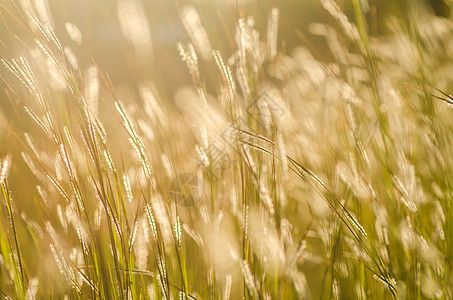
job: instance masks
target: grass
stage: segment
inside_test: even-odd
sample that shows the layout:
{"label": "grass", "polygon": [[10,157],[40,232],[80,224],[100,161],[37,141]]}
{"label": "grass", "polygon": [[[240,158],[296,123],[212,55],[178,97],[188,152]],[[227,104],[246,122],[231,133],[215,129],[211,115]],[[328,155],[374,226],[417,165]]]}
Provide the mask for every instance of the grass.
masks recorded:
{"label": "grass", "polygon": [[[174,45],[187,69],[193,86],[180,86],[172,97],[139,71],[154,59],[152,38],[145,8],[136,0],[123,0],[119,2],[119,28],[124,36],[125,54],[135,78],[126,86],[115,84],[96,62],[83,60],[77,48],[85,42],[82,34],[72,22],[56,29],[47,3],[22,1],[0,5],[0,11],[9,35],[1,45],[3,98],[0,113],[0,164],[1,206],[0,255],[0,291],[5,299],[294,299],[452,299],[452,264],[453,138],[451,85],[453,21],[435,16],[417,1],[408,1],[404,15],[386,17],[386,35],[369,34],[370,14],[365,1],[351,0],[352,14],[348,17],[334,0],[320,0],[330,19],[309,25],[311,34],[325,39],[329,54],[326,58],[306,39],[288,55],[279,37],[279,23],[284,22],[277,8],[270,9],[264,28],[247,16],[245,6],[230,6],[237,13],[236,28],[226,28],[229,48],[220,47],[195,6],[178,7],[186,37]],[[15,52],[6,42],[22,45]]]}

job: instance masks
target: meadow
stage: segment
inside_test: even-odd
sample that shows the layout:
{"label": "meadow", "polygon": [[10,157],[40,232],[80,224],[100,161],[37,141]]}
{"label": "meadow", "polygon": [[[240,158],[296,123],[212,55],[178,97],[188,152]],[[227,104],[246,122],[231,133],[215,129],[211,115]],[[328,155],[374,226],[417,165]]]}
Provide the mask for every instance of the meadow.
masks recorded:
{"label": "meadow", "polygon": [[[425,1],[312,0],[314,19],[297,27],[283,9],[294,2],[250,1],[157,1],[123,0],[98,2],[100,14],[83,15],[86,3],[78,7],[74,1],[0,0],[0,285],[1,298],[16,299],[453,299],[453,99],[449,94],[453,87],[453,20],[435,14]],[[381,10],[389,2],[402,4],[400,9]],[[110,21],[104,28],[95,22],[105,17]],[[156,20],[160,17],[169,23],[164,29]],[[81,23],[84,18],[90,21],[88,28]]]}

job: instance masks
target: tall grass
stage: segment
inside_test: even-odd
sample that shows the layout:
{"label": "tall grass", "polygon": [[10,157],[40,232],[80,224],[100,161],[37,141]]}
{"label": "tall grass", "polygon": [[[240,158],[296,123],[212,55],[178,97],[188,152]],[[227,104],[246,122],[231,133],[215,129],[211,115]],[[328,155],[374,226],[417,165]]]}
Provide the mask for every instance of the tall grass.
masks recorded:
{"label": "tall grass", "polygon": [[[18,24],[8,26],[9,39],[22,45],[20,50],[2,47],[2,82],[5,96],[0,127],[0,182],[2,193],[0,243],[0,291],[7,299],[218,299],[385,299],[449,299],[453,297],[452,264],[453,128],[449,78],[452,74],[453,21],[436,17],[410,0],[404,18],[388,17],[386,36],[369,35],[367,1],[352,0],[353,18],[349,18],[334,0],[320,0],[332,22],[310,24],[310,33],[324,38],[332,59],[322,59],[310,44],[302,44],[289,54],[284,52],[278,34],[281,17],[277,8],[269,10],[267,29],[259,32],[254,20],[240,5],[231,8],[238,11],[235,29],[230,27],[231,49],[220,49],[195,6],[178,7],[187,38],[175,43],[194,85],[181,87],[172,99],[143,76],[127,88],[116,86],[96,63],[79,61],[77,46],[84,43],[83,33],[68,19],[65,28],[55,28],[50,7],[45,1],[22,1],[0,6],[1,15],[9,15]],[[125,52],[134,65],[148,65],[155,59],[147,15],[139,0],[122,0],[118,2],[119,24],[127,44]],[[181,182],[182,174],[191,174],[196,181]],[[18,26],[23,37],[11,31]]]}

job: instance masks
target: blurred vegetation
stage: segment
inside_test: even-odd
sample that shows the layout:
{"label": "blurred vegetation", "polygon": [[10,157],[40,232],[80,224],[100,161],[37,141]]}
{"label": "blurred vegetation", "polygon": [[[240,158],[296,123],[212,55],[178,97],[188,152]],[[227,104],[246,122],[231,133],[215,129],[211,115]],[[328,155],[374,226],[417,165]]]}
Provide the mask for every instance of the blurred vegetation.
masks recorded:
{"label": "blurred vegetation", "polygon": [[[453,99],[447,94],[453,89],[453,24],[448,1],[323,0],[303,1],[178,1],[104,0],[56,1],[0,0],[0,169],[0,292],[6,299],[221,299],[449,299],[453,298],[452,260],[453,138]],[[178,202],[189,195],[196,205]],[[178,182],[177,178],[195,178],[195,182]]]}

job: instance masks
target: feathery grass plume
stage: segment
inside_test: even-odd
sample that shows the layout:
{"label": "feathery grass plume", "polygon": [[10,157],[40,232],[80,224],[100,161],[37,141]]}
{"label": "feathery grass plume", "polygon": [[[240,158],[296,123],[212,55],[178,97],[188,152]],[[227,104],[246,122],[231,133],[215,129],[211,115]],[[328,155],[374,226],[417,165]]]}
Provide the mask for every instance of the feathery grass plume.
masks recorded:
{"label": "feathery grass plume", "polygon": [[150,226],[154,236],[155,238],[157,235],[157,230],[156,223],[152,209],[149,205],[146,205],[145,208],[145,210],[148,220]]}
{"label": "feathery grass plume", "polygon": [[133,196],[131,184],[129,177],[127,174],[123,174],[123,183],[126,193],[129,204],[130,203],[132,202],[134,197]]}
{"label": "feathery grass plume", "polygon": [[74,23],[70,22],[66,22],[65,24],[65,28],[71,40],[75,42],[75,43],[79,45],[82,43],[82,39],[83,37],[81,32],[77,26]]}
{"label": "feathery grass plume", "polygon": [[0,241],[2,246],[0,250],[2,258],[2,265],[4,265],[9,273],[10,277],[13,281],[12,287],[15,297],[20,298],[25,298],[28,280],[21,249],[19,244],[18,235],[16,227],[16,222],[14,216],[16,212],[13,206],[15,207],[9,187],[7,179],[12,160],[10,154],[9,154],[1,160],[0,169],[0,188],[2,192],[4,202],[7,212],[3,212],[1,215],[1,220]]}
{"label": "feathery grass plume", "polygon": [[250,268],[247,262],[248,261],[243,260],[242,262],[241,260],[241,268],[244,278],[246,284],[248,288],[248,290],[252,296],[253,297],[257,297],[258,295],[258,290],[257,283],[251,272]]}
{"label": "feathery grass plume", "polygon": [[204,244],[203,237],[202,239],[201,235],[194,230],[189,227],[188,224],[184,223],[182,224],[182,228],[186,234],[192,238],[197,244],[198,246],[202,247]]}
{"label": "feathery grass plume", "polygon": [[9,170],[11,166],[11,154],[9,154],[1,160],[0,177],[0,183],[3,183],[7,178]]}
{"label": "feathery grass plume", "polygon": [[306,240],[302,240],[297,249],[293,257],[289,263],[288,262],[288,266],[287,264],[289,270],[291,270],[291,268],[295,266],[297,261],[304,251],[306,249],[307,245]]}
{"label": "feathery grass plume", "polygon": [[269,19],[268,24],[267,38],[268,40],[268,50],[269,56],[271,59],[275,58],[275,57],[277,53],[277,42],[278,24],[279,12],[278,8],[272,8]]}
{"label": "feathery grass plume", "polygon": [[25,87],[29,90],[32,95],[38,95],[39,91],[37,86],[36,79],[31,69],[27,59],[21,56],[17,59],[12,59],[8,61],[2,58],[1,60],[5,67],[21,81]]}
{"label": "feathery grass plume", "polygon": [[303,273],[297,272],[292,272],[291,274],[291,278],[294,283],[295,290],[297,291],[297,294],[299,298],[308,298],[310,295],[307,286],[307,282],[306,277]]}
{"label": "feathery grass plume", "polygon": [[255,22],[253,17],[249,16],[246,20],[242,18],[238,20],[238,25],[236,31],[235,39],[238,46],[238,50],[237,54],[239,59],[239,65],[247,66],[255,77],[258,75],[260,67],[262,66],[265,56],[266,52],[266,48],[263,49],[263,45],[259,39],[259,32],[255,28]]}
{"label": "feathery grass plume", "polygon": [[60,223],[63,227],[66,231],[67,229],[67,222],[65,216],[64,216],[62,208],[60,204],[57,204],[57,210],[58,218],[60,222]]}
{"label": "feathery grass plume", "polygon": [[400,198],[400,200],[408,209],[414,213],[418,212],[417,211],[417,207],[415,203],[409,199],[409,195],[408,193],[399,179],[395,176],[392,177],[392,178],[395,185],[397,189],[402,195]]}
{"label": "feathery grass plume", "polygon": [[167,208],[163,199],[161,195],[156,194],[153,198],[151,202],[152,210],[155,217],[158,225],[159,225],[159,229],[166,244],[170,244],[172,240],[172,228],[168,214]]}
{"label": "feathery grass plume", "polygon": [[59,147],[59,153],[61,157],[67,172],[70,178],[73,179],[75,175],[75,170],[72,162],[69,157],[66,147],[62,144],[60,144]]}
{"label": "feathery grass plume", "polygon": [[137,223],[137,232],[134,240],[136,241],[130,243],[134,245],[134,251],[136,259],[135,263],[137,268],[143,270],[147,270],[147,265],[149,252],[148,247],[149,239],[148,224],[146,218],[141,218]]}
{"label": "feathery grass plume", "polygon": [[273,216],[275,212],[274,206],[274,202],[269,193],[266,183],[262,179],[258,177],[258,171],[250,152],[248,148],[247,148],[242,145],[243,154],[245,158],[245,162],[248,166],[252,174],[252,181],[255,187],[260,194],[260,197],[263,202],[268,210],[271,216]]}
{"label": "feathery grass plume", "polygon": [[105,150],[104,149],[104,154],[105,160],[110,170],[114,173],[116,173],[116,170],[111,156],[109,152]]}
{"label": "feathery grass plume", "polygon": [[166,116],[168,115],[164,110],[159,100],[158,94],[152,86],[146,85],[141,85],[139,88],[141,98],[144,102],[145,111],[152,122],[156,124],[160,124],[164,128],[168,127],[167,121],[168,123],[168,118],[164,118],[161,116]]}
{"label": "feathery grass plume", "polygon": [[49,80],[50,84],[54,90],[62,90],[66,89],[67,83],[66,84],[66,79],[61,70],[54,60],[49,57],[47,59],[47,71],[50,77]]}
{"label": "feathery grass plume", "polygon": [[[249,218],[249,235],[250,243],[258,257],[263,258],[261,264],[265,271],[271,273],[278,269],[285,264],[285,256],[284,252],[277,229],[273,223],[271,217],[254,209],[250,211]],[[261,244],[261,240],[267,240],[266,244]]]}
{"label": "feathery grass plume", "polygon": [[48,220],[46,223],[46,230],[50,237],[51,241],[50,248],[53,255],[56,263],[60,272],[71,286],[76,289],[80,292],[80,286],[77,282],[75,274],[73,271],[72,267],[68,261],[68,258],[64,256],[64,251],[60,245],[60,240],[55,230]]}
{"label": "feathery grass plume", "polygon": [[332,285],[333,293],[333,298],[337,300],[341,299],[341,290],[337,279],[333,279]]}
{"label": "feathery grass plume", "polygon": [[357,220],[354,216],[349,213],[350,214],[346,214],[346,216],[357,230],[360,232],[363,237],[367,238],[367,234],[364,228],[363,227]]}
{"label": "feathery grass plume", "polygon": [[212,47],[207,34],[206,30],[203,26],[200,16],[195,7],[191,5],[188,5],[182,8],[181,15],[181,19],[183,23],[184,27],[192,42],[192,43],[202,55],[203,59],[208,60],[211,58]]}
{"label": "feathery grass plume", "polygon": [[145,64],[152,62],[153,58],[153,50],[152,41],[149,23],[147,19],[140,1],[134,0],[118,0],[118,14],[122,31],[125,37],[132,45],[138,62]]}
{"label": "feathery grass plume", "polygon": [[86,72],[85,79],[85,92],[84,90],[85,99],[88,109],[88,111],[92,116],[97,117],[99,116],[99,106],[98,102],[100,86],[99,81],[97,68],[93,64],[86,69],[85,74]]}
{"label": "feathery grass plume", "polygon": [[49,7],[49,3],[45,0],[36,0],[38,1],[34,1],[34,4],[38,15],[41,22],[46,26],[52,29],[55,27],[51,15]]}
{"label": "feathery grass plume", "polygon": [[340,8],[334,0],[321,0],[321,3],[326,10],[331,16],[335,18],[335,19],[342,28],[346,35],[353,41],[359,41],[360,39],[359,32],[356,26],[349,21],[346,15],[342,12]]}
{"label": "feathery grass plume", "polygon": [[168,178],[173,178],[174,176],[174,171],[172,166],[171,161],[168,157],[168,156],[163,153],[161,156],[162,163],[165,171]]}
{"label": "feathery grass plume", "polygon": [[27,165],[30,169],[30,170],[33,174],[33,175],[37,176],[38,174],[37,168],[36,167],[31,159],[29,155],[23,152],[22,151],[21,155],[23,159]]}
{"label": "feathery grass plume", "polygon": [[28,285],[26,294],[27,296],[27,300],[29,300],[36,299],[37,291],[38,293],[39,279],[37,278],[31,278],[29,281],[29,285]]}
{"label": "feathery grass plume", "polygon": [[232,277],[231,275],[228,275],[226,276],[225,285],[223,297],[224,300],[229,300],[230,298],[231,293]]}
{"label": "feathery grass plume", "polygon": [[193,78],[194,82],[198,82],[200,79],[199,69],[198,64],[198,57],[195,51],[195,49],[192,43],[188,43],[186,46],[181,43],[178,43],[177,48],[181,57],[182,61],[186,63],[190,73]]}
{"label": "feathery grass plume", "polygon": [[250,97],[251,93],[250,85],[249,85],[247,73],[247,68],[241,64],[240,64],[237,66],[236,73],[237,80],[239,84],[244,97],[245,98],[246,98]]}
{"label": "feathery grass plume", "polygon": [[168,283],[167,273],[166,268],[165,261],[160,255],[156,257],[157,262],[157,266],[159,271],[159,279],[158,281],[164,294],[164,295],[168,295],[169,292],[168,291],[169,288]]}
{"label": "feathery grass plume", "polygon": [[[386,286],[388,286],[388,281],[383,279],[382,277],[376,274],[375,275],[374,273],[373,278]],[[394,279],[391,280],[393,285],[396,286],[396,283]]]}
{"label": "feathery grass plume", "polygon": [[144,144],[141,139],[138,135],[132,122],[132,119],[127,115],[124,107],[120,102],[116,101],[115,104],[117,110],[120,114],[123,119],[125,128],[129,135],[131,145],[134,149],[139,160],[140,160],[143,171],[146,177],[151,183],[154,188],[155,185],[155,180],[152,168],[149,162],[149,157],[146,152]]}
{"label": "feathery grass plume", "polygon": [[236,90],[236,86],[234,81],[233,78],[230,67],[225,65],[225,63],[223,59],[222,58],[220,50],[213,50],[212,54],[219,69],[221,73],[223,78],[228,85],[230,89],[233,94]]}

